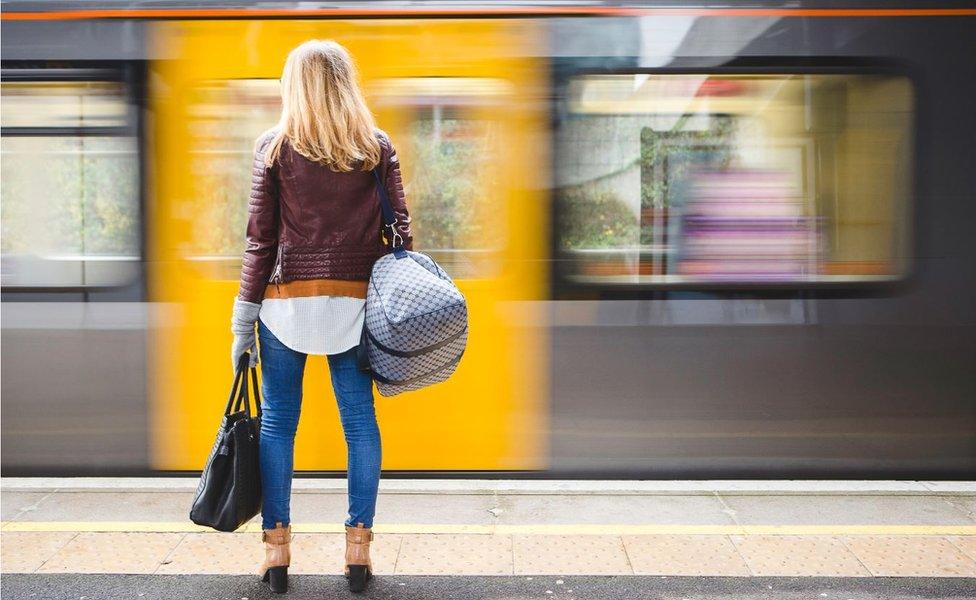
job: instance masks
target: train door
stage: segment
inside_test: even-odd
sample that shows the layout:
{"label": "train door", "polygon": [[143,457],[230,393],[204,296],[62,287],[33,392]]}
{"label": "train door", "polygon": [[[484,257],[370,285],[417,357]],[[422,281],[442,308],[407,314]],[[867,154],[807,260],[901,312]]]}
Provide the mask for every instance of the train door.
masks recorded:
{"label": "train door", "polygon": [[[412,394],[376,401],[384,445],[385,470],[520,470],[546,467],[546,334],[535,311],[545,291],[546,240],[544,110],[537,93],[544,88],[544,65],[528,45],[540,39],[533,23],[520,21],[420,20],[306,21],[204,21],[157,24],[153,40],[172,57],[151,66],[150,81],[155,128],[150,290],[156,312],[152,330],[151,453],[154,468],[172,470],[199,469],[206,457],[231,378],[229,318],[240,267],[253,140],[276,121],[279,109],[278,77],[288,51],[309,38],[333,38],[346,46],[356,58],[369,103],[400,153],[417,249],[431,253],[455,278],[470,303],[469,347],[456,374],[446,383]],[[310,357],[305,374],[303,413],[296,444],[296,469],[326,471],[345,469],[345,447],[324,357]]]}

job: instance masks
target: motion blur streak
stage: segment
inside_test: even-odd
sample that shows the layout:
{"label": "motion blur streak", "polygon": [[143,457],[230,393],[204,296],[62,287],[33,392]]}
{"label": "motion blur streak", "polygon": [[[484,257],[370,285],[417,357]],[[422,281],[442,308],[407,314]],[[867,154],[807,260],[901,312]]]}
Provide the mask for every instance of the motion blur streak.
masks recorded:
{"label": "motion blur streak", "polygon": [[201,9],[184,8],[172,9],[100,9],[41,12],[21,11],[0,13],[1,20],[41,21],[46,20],[115,19],[218,18],[248,17],[253,18],[282,17],[358,17],[382,16],[387,17],[418,16],[522,16],[689,16],[755,17],[760,16],[793,17],[923,17],[975,16],[976,9],[960,8],[706,8],[665,8],[596,6],[495,6],[486,5],[479,7],[454,7],[422,8],[406,6],[393,9],[377,7],[367,8],[253,8],[237,9],[233,8]]}
{"label": "motion blur streak", "polygon": [[[150,2],[61,4],[11,1],[2,2],[2,165],[2,467],[5,474],[150,472],[201,468],[227,388],[228,317],[243,246],[250,155],[254,139],[277,120],[280,67],[289,49],[310,38],[335,38],[355,54],[371,108],[399,148],[418,247],[447,268],[470,300],[470,346],[454,379],[408,398],[377,401],[387,471],[619,477],[961,477],[976,471],[976,244],[972,243],[976,75],[976,9],[956,1],[883,4],[867,1],[823,5],[764,2],[751,8],[598,2],[586,4],[321,4],[211,3],[164,8]],[[296,465],[302,470],[342,471],[345,452],[323,358],[309,361]]]}

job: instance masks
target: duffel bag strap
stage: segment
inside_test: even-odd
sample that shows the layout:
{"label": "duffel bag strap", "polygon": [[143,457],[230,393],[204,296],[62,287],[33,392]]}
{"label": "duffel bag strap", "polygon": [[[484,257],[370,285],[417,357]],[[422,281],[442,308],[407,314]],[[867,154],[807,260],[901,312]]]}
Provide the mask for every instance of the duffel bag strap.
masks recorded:
{"label": "duffel bag strap", "polygon": [[371,170],[377,185],[383,221],[385,227],[389,228],[390,232],[390,240],[391,250],[399,257],[406,256],[403,246],[403,239],[396,228],[398,222],[387,192],[385,185],[379,173],[379,166]]}

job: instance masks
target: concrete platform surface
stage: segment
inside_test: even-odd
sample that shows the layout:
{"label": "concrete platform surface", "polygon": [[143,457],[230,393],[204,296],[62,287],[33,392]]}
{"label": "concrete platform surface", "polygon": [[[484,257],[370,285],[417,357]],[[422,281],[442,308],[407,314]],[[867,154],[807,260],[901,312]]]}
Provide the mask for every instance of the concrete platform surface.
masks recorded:
{"label": "concrete platform surface", "polygon": [[406,600],[510,600],[514,599],[569,600],[603,599],[722,600],[903,600],[923,598],[943,598],[966,599],[975,597],[973,581],[954,579],[920,579],[726,578],[550,576],[530,577],[434,577],[400,576],[375,578],[364,595],[349,594],[344,578],[337,576],[300,576],[291,578],[287,596],[272,595],[255,577],[243,576],[75,575],[7,575],[0,582],[0,592],[5,600],[130,600],[179,600],[196,599],[219,600],[267,600],[273,598],[296,600],[355,598],[376,598]]}
{"label": "concrete platform surface", "polygon": [[[378,503],[373,554],[377,573],[386,576],[535,576],[554,575],[738,577],[976,578],[976,492],[971,485],[942,482],[801,482],[791,493],[787,484],[736,482],[734,486],[708,482],[671,482],[660,486],[637,482],[507,482],[496,480],[385,480]],[[216,533],[190,523],[187,516],[193,496],[186,477],[176,486],[171,479],[119,480],[114,488],[108,480],[0,480],[0,569],[5,573],[121,573],[155,575],[230,575],[250,573],[261,561],[260,523],[256,518],[235,534]],[[340,574],[346,501],[343,480],[297,480],[292,506],[293,574]]]}
{"label": "concrete platform surface", "polygon": [[[920,495],[944,494],[955,495],[976,495],[976,481],[844,480],[562,480],[540,479],[408,479],[387,477],[380,481],[380,492],[414,493],[511,494],[548,494],[557,493],[602,495],[644,493],[685,495],[723,493],[769,495],[827,494]],[[4,491],[38,492],[61,491],[147,491],[194,492],[199,481],[196,477],[174,476],[170,477],[5,477],[0,480],[0,488]],[[293,493],[345,493],[345,478],[328,477],[299,477],[294,480]]]}

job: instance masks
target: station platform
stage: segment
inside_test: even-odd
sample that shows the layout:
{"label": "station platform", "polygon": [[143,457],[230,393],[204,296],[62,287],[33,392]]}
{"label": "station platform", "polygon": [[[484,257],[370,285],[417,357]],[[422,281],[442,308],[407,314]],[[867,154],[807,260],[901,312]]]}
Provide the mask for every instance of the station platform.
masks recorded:
{"label": "station platform", "polygon": [[[383,479],[374,530],[375,593],[391,598],[494,597],[594,598],[605,597],[727,597],[728,590],[739,590],[737,597],[857,598],[976,597],[976,483],[901,481],[573,481]],[[187,515],[198,480],[196,478],[5,478],[0,481],[0,566],[4,597],[129,598],[260,598],[268,595],[253,575],[263,555],[257,519],[236,533],[216,533],[190,523]],[[342,592],[342,522],[346,508],[345,479],[296,479],[292,506],[294,598],[319,597],[322,586]],[[118,595],[98,595],[84,590],[101,580],[119,589]]]}

